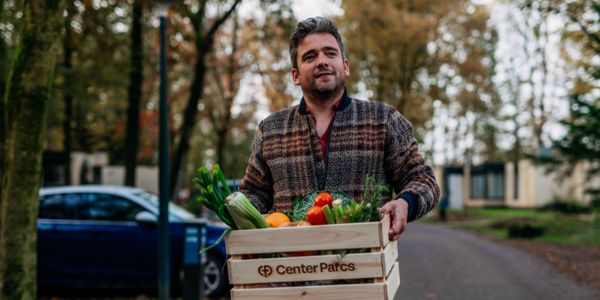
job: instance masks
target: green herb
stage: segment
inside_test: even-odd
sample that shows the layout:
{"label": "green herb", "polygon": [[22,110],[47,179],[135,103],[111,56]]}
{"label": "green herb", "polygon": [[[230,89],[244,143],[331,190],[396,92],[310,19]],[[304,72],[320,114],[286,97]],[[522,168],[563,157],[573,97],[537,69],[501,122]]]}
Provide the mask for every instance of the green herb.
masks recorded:
{"label": "green herb", "polygon": [[370,176],[366,176],[364,185],[363,196],[360,206],[361,214],[360,212],[359,222],[377,222],[381,220],[381,215],[379,211],[383,197],[390,190],[385,183],[376,181],[374,177]]}

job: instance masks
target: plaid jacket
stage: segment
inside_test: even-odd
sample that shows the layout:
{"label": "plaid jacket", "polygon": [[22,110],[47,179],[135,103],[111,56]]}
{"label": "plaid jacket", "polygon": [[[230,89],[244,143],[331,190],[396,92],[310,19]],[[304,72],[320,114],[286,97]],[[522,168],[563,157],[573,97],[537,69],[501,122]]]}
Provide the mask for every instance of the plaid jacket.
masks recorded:
{"label": "plaid jacket", "polygon": [[[365,176],[373,176],[379,181],[385,181],[397,195],[405,199],[409,204],[409,221],[420,218],[432,209],[438,201],[439,191],[431,168],[425,164],[423,159],[418,152],[418,145],[414,138],[412,125],[392,107],[381,102],[372,102],[352,99],[345,93],[335,113],[330,133],[327,157],[323,157],[313,119],[306,109],[306,105],[303,98],[300,104],[274,113],[260,123],[255,136],[252,153],[240,189],[263,214],[271,209],[279,211],[291,209],[293,200],[317,190],[342,191],[358,199],[361,198]],[[391,192],[386,195],[384,202],[389,201],[392,196]]]}

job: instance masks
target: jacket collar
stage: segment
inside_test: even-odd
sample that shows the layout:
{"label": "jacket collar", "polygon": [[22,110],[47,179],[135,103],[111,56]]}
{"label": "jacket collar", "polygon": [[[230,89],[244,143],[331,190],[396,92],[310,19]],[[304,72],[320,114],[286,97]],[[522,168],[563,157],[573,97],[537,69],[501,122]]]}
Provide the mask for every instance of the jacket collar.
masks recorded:
{"label": "jacket collar", "polygon": [[[342,98],[338,106],[333,110],[338,111],[344,110],[351,102],[351,98],[348,95],[346,90],[344,87],[344,92],[342,96]],[[301,100],[299,107],[299,111],[301,115],[305,115],[308,114],[307,106],[304,97]]]}

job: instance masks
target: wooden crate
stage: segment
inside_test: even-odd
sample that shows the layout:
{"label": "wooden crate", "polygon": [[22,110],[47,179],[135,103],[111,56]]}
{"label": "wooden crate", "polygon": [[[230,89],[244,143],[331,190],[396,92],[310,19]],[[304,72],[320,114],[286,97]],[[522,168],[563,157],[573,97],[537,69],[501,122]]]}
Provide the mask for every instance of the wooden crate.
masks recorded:
{"label": "wooden crate", "polygon": [[[263,300],[274,299],[387,299],[393,299],[400,284],[400,275],[397,260],[397,243],[388,241],[388,235],[390,220],[387,216],[380,222],[282,228],[232,231],[226,239],[227,251],[230,256],[228,260],[229,282],[235,286],[231,291],[231,299],[259,299]],[[271,258],[246,258],[258,254],[294,252],[304,252],[315,251],[309,256],[294,256]],[[367,253],[359,253],[343,255],[314,255],[320,250],[339,250],[341,249],[368,249]],[[357,279],[370,279],[371,283],[346,283]],[[303,286],[285,286],[284,282],[302,282]]]}

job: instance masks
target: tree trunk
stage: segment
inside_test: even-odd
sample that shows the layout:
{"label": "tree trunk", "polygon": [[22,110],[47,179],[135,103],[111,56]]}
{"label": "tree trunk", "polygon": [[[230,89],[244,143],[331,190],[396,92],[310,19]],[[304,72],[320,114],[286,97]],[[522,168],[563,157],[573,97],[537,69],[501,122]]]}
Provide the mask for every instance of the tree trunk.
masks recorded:
{"label": "tree trunk", "polygon": [[233,101],[233,96],[225,98],[226,104],[226,111],[222,121],[223,122],[219,127],[217,131],[217,147],[216,145],[217,163],[221,166],[225,166],[225,152],[227,144],[227,140],[229,133],[231,118],[232,120],[231,108]]}
{"label": "tree trunk", "polygon": [[[196,118],[198,103],[202,96],[204,85],[204,78],[206,71],[206,58],[213,45],[216,32],[219,28],[231,15],[241,1],[242,0],[236,0],[229,9],[219,18],[214,22],[205,35],[201,24],[194,24],[197,52],[194,76],[190,96],[184,111],[184,119],[180,129],[179,139],[179,143],[175,151],[172,161],[170,172],[169,194],[174,198],[179,184],[181,173],[186,169],[182,167],[187,159],[187,154],[190,147],[190,140]],[[200,20],[205,16],[195,16]],[[198,12],[202,13],[203,9]]]}
{"label": "tree trunk", "polygon": [[74,126],[75,138],[77,142],[76,147],[78,151],[88,152],[91,151],[90,141],[89,134],[85,127],[85,110],[80,102],[76,102],[73,107],[74,109],[74,118],[75,122]]}
{"label": "tree trunk", "polygon": [[[3,148],[5,144],[5,138],[4,134],[5,122],[4,109],[5,111],[4,98],[5,84],[7,75],[8,63],[9,65],[8,55],[7,44],[4,36],[0,36],[0,178],[2,177],[3,155]],[[4,7],[4,3],[0,1],[0,16],[2,16]],[[1,193],[1,184],[0,186],[0,195]],[[7,22],[9,20],[4,20]]]}
{"label": "tree trunk", "polygon": [[18,41],[12,56],[11,67],[6,83],[6,92],[2,103],[6,113],[4,133],[4,158],[1,177],[0,214],[0,299],[36,299],[36,224],[39,202],[39,192],[43,143],[46,115],[56,58],[60,45],[59,34],[62,28],[63,0],[49,1],[25,1],[22,7],[23,15]]}
{"label": "tree trunk", "polygon": [[515,115],[511,117],[512,121],[513,122],[515,127],[514,128],[511,132],[515,140],[515,141],[512,148],[510,152],[510,160],[515,161],[519,161],[521,157],[522,149],[521,143],[521,139],[519,135],[520,127],[520,125],[517,119],[518,116],[515,113]]}
{"label": "tree trunk", "polygon": [[548,63],[547,58],[546,51],[549,42],[548,16],[544,16],[543,25],[543,29],[541,34],[543,37],[543,43],[540,39],[537,50],[541,58],[540,65],[541,70],[542,74],[541,91],[540,97],[537,108],[540,116],[536,127],[534,131],[537,139],[537,142],[540,148],[546,147],[542,138],[544,132],[544,128],[548,118],[548,112],[547,112],[544,104],[546,101],[546,86],[548,79]]}
{"label": "tree trunk", "polygon": [[205,57],[208,50],[198,49],[197,60],[195,68],[195,72],[193,82],[189,99],[184,112],[184,120],[180,129],[180,140],[173,157],[170,172],[170,186],[169,195],[174,196],[179,183],[180,175],[183,163],[186,159],[190,144],[190,140],[195,122],[197,110],[197,106],[202,94],[204,83],[204,78],[206,67]]}
{"label": "tree trunk", "polygon": [[136,176],[137,154],[139,146],[140,114],[141,92],[143,77],[142,23],[141,25],[142,13],[142,5],[140,0],[136,0],[133,5],[131,39],[132,43],[131,52],[131,66],[129,90],[129,100],[127,126],[127,133],[125,147],[125,164],[126,168],[125,181],[125,185],[131,186],[135,186]]}
{"label": "tree trunk", "polygon": [[[4,95],[5,81],[6,83],[5,77],[6,75],[4,71],[4,58],[6,54],[3,41],[0,37],[0,59],[1,59],[0,63],[2,63],[0,71],[0,180],[2,177],[3,171],[4,149],[6,137],[5,136],[5,129],[6,125],[5,114],[5,101],[3,95]],[[0,183],[0,201],[1,199],[2,190],[1,187],[1,181]],[[0,225],[0,231],[2,228],[0,223]],[[0,217],[1,220],[1,214]]]}
{"label": "tree trunk", "polygon": [[233,18],[233,23],[234,21],[231,37],[231,53],[228,58],[228,63],[226,67],[227,71],[227,90],[223,92],[224,98],[224,115],[217,131],[217,145],[216,149],[217,157],[217,162],[222,168],[225,164],[225,159],[226,157],[225,152],[229,133],[231,125],[230,124],[232,117],[232,108],[234,100],[234,96],[238,90],[239,84],[236,77],[236,73],[239,69],[239,62],[237,58],[238,50],[238,38],[240,23],[237,14]]}
{"label": "tree trunk", "polygon": [[65,22],[65,34],[63,42],[64,54],[63,68],[64,68],[64,110],[63,135],[64,133],[63,148],[64,156],[65,160],[64,171],[65,184],[69,186],[72,182],[71,169],[72,134],[73,104],[73,79],[72,56],[73,50],[71,22],[75,7],[73,3],[69,2],[67,10],[68,13]]}

